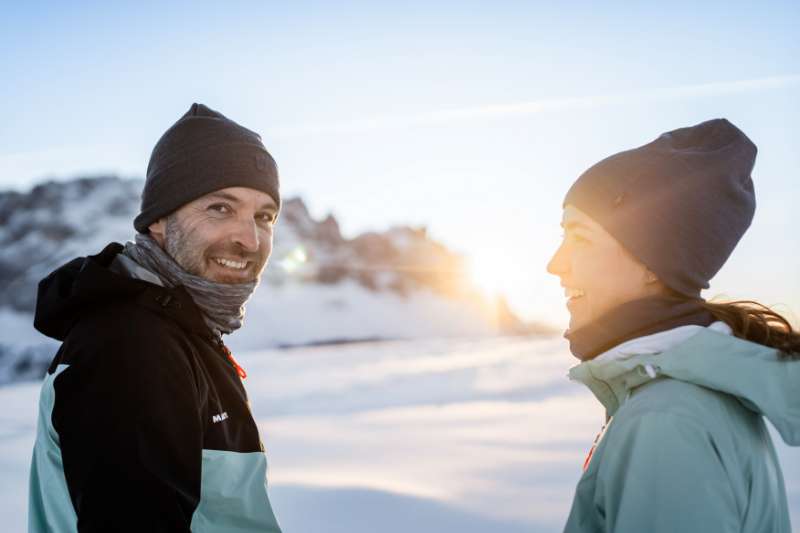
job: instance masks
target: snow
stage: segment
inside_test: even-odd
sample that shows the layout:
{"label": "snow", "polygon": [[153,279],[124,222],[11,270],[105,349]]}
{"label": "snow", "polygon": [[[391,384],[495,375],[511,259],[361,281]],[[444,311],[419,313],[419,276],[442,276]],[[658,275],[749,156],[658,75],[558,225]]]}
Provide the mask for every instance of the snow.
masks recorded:
{"label": "snow", "polygon": [[[277,286],[262,284],[247,304],[244,326],[225,340],[236,351],[249,351],[263,347],[291,346],[340,340],[385,339],[418,339],[432,337],[463,337],[494,336],[498,330],[479,308],[444,298],[423,288],[405,296],[390,292],[371,291],[351,280],[331,285],[291,282]],[[33,315],[0,307],[0,331],[14,333],[0,340],[0,384],[25,379],[33,379],[41,375],[55,352],[59,344],[34,330]],[[21,359],[29,359],[35,364],[26,372],[19,372]]]}
{"label": "snow", "polygon": [[58,347],[58,343],[54,340],[46,337],[34,329],[32,315],[0,307],[0,332],[4,333],[0,339],[0,385],[16,380],[24,380],[37,379],[42,376]]}
{"label": "snow", "polygon": [[[585,388],[566,379],[566,370],[574,363],[562,338],[553,337],[407,340],[234,353],[249,375],[245,382],[268,455],[270,495],[277,516],[286,533],[488,532],[513,533],[561,530],[586,452],[602,422],[602,409]],[[31,383],[0,387],[0,448],[0,515],[6,532],[25,531],[28,465],[34,438],[39,385]],[[781,460],[794,524],[800,526],[800,453],[785,446],[775,432],[773,436]]]}
{"label": "snow", "polygon": [[[37,331],[33,327],[33,319],[32,314],[15,311],[8,308],[0,307],[0,331],[4,332],[13,333],[13,341],[15,344],[28,345],[33,345],[50,341],[55,346],[57,346],[56,341],[48,338]],[[4,341],[8,341],[12,340],[5,337]]]}
{"label": "snow", "polygon": [[252,350],[260,347],[294,345],[342,339],[385,339],[492,335],[497,334],[497,329],[481,310],[458,301],[445,299],[428,290],[420,289],[406,296],[386,291],[371,291],[353,281],[343,281],[333,285],[290,282],[277,286],[260,286],[246,306],[245,325],[226,340],[231,347],[240,350]]}

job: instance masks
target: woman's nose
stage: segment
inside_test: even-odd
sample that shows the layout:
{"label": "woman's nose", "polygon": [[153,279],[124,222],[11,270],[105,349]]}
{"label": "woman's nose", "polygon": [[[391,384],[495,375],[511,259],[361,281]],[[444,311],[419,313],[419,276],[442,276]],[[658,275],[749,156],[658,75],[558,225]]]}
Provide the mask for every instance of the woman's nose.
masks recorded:
{"label": "woman's nose", "polygon": [[563,242],[555,252],[548,263],[546,268],[548,273],[553,275],[560,276],[567,272],[568,268],[568,263],[566,260],[566,252]]}

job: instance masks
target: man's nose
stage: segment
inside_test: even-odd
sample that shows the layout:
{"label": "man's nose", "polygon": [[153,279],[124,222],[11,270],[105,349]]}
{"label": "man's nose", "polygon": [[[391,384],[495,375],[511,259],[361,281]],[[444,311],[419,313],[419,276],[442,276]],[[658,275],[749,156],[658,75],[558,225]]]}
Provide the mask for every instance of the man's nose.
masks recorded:
{"label": "man's nose", "polygon": [[558,276],[561,276],[568,272],[568,262],[566,259],[566,252],[564,244],[563,242],[555,252],[546,267],[548,273]]}
{"label": "man's nose", "polygon": [[254,220],[251,219],[247,220],[241,220],[237,221],[237,225],[233,237],[233,241],[240,246],[244,251],[251,252],[257,252],[259,249],[260,243],[257,226]]}

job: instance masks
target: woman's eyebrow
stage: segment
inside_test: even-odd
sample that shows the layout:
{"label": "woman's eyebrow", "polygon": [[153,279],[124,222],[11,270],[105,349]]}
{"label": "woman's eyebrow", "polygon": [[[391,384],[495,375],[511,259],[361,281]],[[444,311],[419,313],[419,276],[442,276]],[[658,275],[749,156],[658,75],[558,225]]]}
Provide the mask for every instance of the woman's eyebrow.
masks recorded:
{"label": "woman's eyebrow", "polygon": [[587,231],[591,231],[593,229],[585,223],[574,221],[561,222],[561,227],[566,230],[571,230],[582,229]]}

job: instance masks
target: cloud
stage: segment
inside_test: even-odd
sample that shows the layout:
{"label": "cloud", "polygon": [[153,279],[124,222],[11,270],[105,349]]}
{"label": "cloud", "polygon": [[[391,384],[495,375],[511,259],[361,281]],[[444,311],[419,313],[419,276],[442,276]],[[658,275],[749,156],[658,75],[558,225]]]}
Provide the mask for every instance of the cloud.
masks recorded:
{"label": "cloud", "polygon": [[279,127],[272,131],[273,135],[284,137],[365,132],[375,130],[440,124],[479,119],[493,119],[565,110],[586,109],[625,104],[694,98],[788,88],[800,84],[800,75],[795,74],[746,80],[719,82],[642,90],[604,95],[548,99],[507,104],[495,104],[446,110],[439,110],[403,115],[380,115],[336,122]]}

